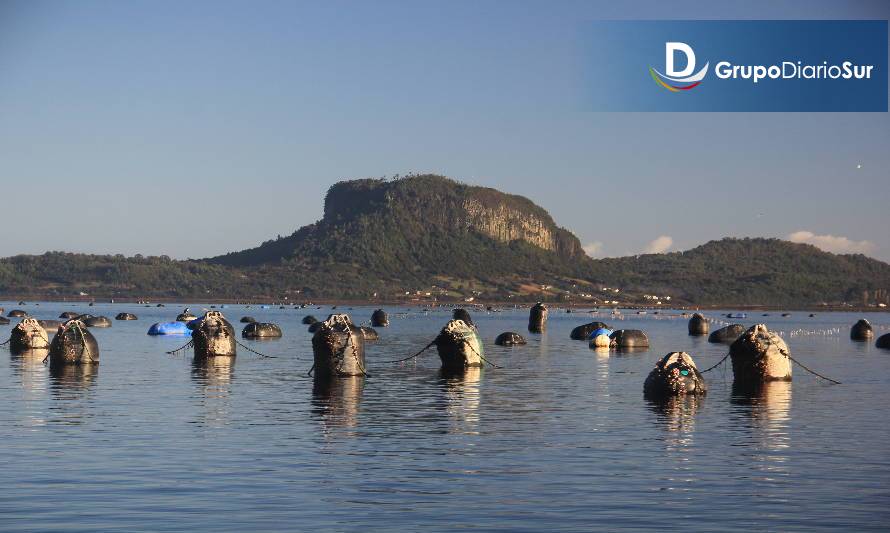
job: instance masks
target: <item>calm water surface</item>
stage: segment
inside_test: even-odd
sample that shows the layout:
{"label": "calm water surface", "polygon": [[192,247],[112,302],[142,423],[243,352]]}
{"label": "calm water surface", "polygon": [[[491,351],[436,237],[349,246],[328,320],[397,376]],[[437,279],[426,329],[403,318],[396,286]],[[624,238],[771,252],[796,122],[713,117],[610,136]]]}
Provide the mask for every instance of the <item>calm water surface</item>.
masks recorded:
{"label": "calm water surface", "polygon": [[[890,352],[848,340],[848,328],[861,316],[841,313],[760,317],[757,312],[741,322],[763,321],[783,332],[797,360],[844,383],[834,386],[794,368],[794,383],[773,383],[754,396],[733,390],[731,369],[725,365],[705,375],[711,390],[706,397],[656,406],[642,398],[642,383],[657,358],[674,349],[691,352],[701,369],[713,365],[727,349],[686,335],[686,319],[657,315],[614,317],[553,311],[546,334],[530,335],[527,347],[501,348],[492,343],[498,333],[510,330],[525,334],[527,311],[474,314],[489,359],[505,368],[474,370],[460,377],[442,377],[434,348],[413,363],[383,364],[425,346],[447,321],[450,311],[419,312],[418,308],[388,307],[392,323],[367,350],[369,377],[342,379],[325,388],[305,375],[312,363],[310,336],[300,321],[307,312],[324,319],[331,309],[281,310],[230,306],[222,311],[235,323],[243,314],[282,325],[284,339],[244,344],[276,358],[263,360],[241,349],[235,363],[197,367],[188,352],[174,357],[163,353],[183,345],[188,338],[146,336],[152,322],[172,320],[182,308],[42,303],[21,306],[38,318],[56,318],[64,309],[112,316],[124,310],[138,313],[140,320],[93,330],[101,346],[101,365],[96,369],[71,368],[51,373],[40,357],[16,356],[1,348],[0,375],[0,528],[19,531],[172,530],[443,530],[466,529],[525,531],[614,529],[663,530],[886,530],[890,521]],[[590,350],[586,343],[568,339],[572,327],[594,319],[648,332],[652,349],[627,355]],[[890,330],[890,315],[868,316],[881,334]],[[369,320],[371,307],[348,311],[357,322]],[[0,326],[3,341],[12,326]],[[3,301],[6,312],[19,306]]]}

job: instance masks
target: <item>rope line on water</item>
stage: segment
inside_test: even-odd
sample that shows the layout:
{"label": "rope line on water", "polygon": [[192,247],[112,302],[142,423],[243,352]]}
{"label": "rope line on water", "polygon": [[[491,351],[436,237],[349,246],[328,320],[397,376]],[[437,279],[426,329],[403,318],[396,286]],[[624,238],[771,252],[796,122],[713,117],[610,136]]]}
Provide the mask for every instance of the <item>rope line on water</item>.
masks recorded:
{"label": "rope line on water", "polygon": [[408,357],[401,359],[390,361],[383,361],[384,364],[404,362],[417,357],[429,348],[435,344],[435,339],[419,351],[412,355]]}
{"label": "rope line on water", "polygon": [[818,377],[833,383],[838,384],[842,384],[839,381],[829,378],[814,371],[810,369],[793,358],[789,354],[788,357],[790,360],[798,365],[806,371]]}
{"label": "rope line on water", "polygon": [[312,373],[314,370],[316,366],[314,362],[312,366],[310,369],[307,373],[307,376],[312,377]]}
{"label": "rope line on water", "polygon": [[467,344],[467,345],[478,356],[479,356],[482,361],[492,366],[493,368],[502,369],[503,367],[497,365],[489,361],[481,354],[475,350],[475,348],[470,344],[468,340],[464,339],[463,338],[463,342]]}
{"label": "rope line on water", "polygon": [[172,351],[169,351],[165,352],[166,354],[173,355],[190,347],[194,346],[194,342],[193,339],[192,339],[184,345],[183,346]]}
{"label": "rope line on water", "polygon": [[728,352],[720,361],[711,367],[705,370],[700,372],[702,374],[714,369],[715,368],[719,366],[728,358],[730,354]]}
{"label": "rope line on water", "polygon": [[79,321],[75,321],[74,324],[77,328],[81,338],[83,345],[83,349],[86,351],[87,355],[91,362],[95,361],[92,356],[90,351],[82,329],[80,325]]}
{"label": "rope line on water", "polygon": [[0,346],[3,346],[10,343],[11,341],[11,337],[9,340],[8,338],[5,342],[1,343],[0,342]]}
{"label": "rope line on water", "polygon": [[351,345],[352,349],[351,352],[354,360],[361,373],[362,376],[368,376],[368,374],[358,355],[358,349],[357,345],[353,341],[353,335],[356,335],[361,332],[354,331],[350,328],[348,332],[347,343],[344,347],[344,352]]}
{"label": "rope line on water", "polygon": [[275,356],[268,356],[270,355],[263,354],[248,347],[243,344],[236,339],[235,338],[235,343],[239,346],[250,352],[251,352],[264,358],[278,358]]}

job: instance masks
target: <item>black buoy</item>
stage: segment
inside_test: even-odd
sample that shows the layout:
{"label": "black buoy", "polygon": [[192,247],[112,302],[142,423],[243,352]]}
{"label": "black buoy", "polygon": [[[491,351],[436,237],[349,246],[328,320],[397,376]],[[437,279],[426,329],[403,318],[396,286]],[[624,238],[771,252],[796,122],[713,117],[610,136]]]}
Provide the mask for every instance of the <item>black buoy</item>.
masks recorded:
{"label": "black buoy", "polygon": [[362,335],[364,340],[369,341],[375,341],[379,339],[379,335],[377,331],[371,327],[362,326],[358,328]]}
{"label": "black buoy", "polygon": [[682,395],[700,395],[705,394],[707,389],[702,375],[689,354],[684,352],[673,352],[666,355],[656,363],[655,367],[650,373],[644,383],[644,394],[647,398],[654,399]]}
{"label": "black buoy", "polygon": [[194,324],[192,335],[194,358],[198,360],[214,357],[235,357],[237,341],[235,337],[234,328],[220,311],[207,311],[201,319]]}
{"label": "black buoy", "polygon": [[696,336],[707,335],[709,331],[709,324],[706,318],[701,313],[695,313],[688,322],[688,334],[691,336]]}
{"label": "black buoy", "polygon": [[311,326],[318,326],[312,340],[315,375],[317,379],[324,379],[345,376],[365,375],[364,338],[359,328],[353,325],[347,314],[331,314],[325,322],[317,322]]}
{"label": "black buoy", "polygon": [[112,323],[107,317],[103,316],[92,316],[87,318],[81,319],[86,326],[90,328],[107,328],[112,327]]}
{"label": "black buoy", "polygon": [[598,329],[612,329],[603,322],[595,321],[575,327],[570,334],[570,338],[574,340],[587,340],[592,332]]}
{"label": "black buoy", "polygon": [[39,325],[48,332],[55,332],[62,324],[62,322],[55,320],[38,320]]}
{"label": "black buoy", "polygon": [[851,327],[850,334],[850,338],[855,341],[867,341],[874,337],[874,330],[868,320],[864,319],[861,319]]}
{"label": "black buoy", "polygon": [[255,339],[278,338],[282,337],[282,330],[277,324],[271,323],[263,323],[253,322],[247,324],[242,331],[242,337],[250,339]]}
{"label": "black buoy", "polygon": [[51,342],[49,352],[50,368],[69,364],[82,365],[99,364],[99,347],[95,338],[81,321],[75,318],[67,321],[60,327]]}
{"label": "black buoy", "polygon": [[613,331],[610,337],[611,341],[610,346],[614,348],[621,349],[649,348],[649,341],[647,336],[642,330],[624,329]]}
{"label": "black buoy", "polygon": [[724,343],[731,344],[743,334],[746,330],[745,326],[740,324],[730,324],[711,333],[708,339],[708,342],[713,343]]}
{"label": "black buoy", "polygon": [[302,320],[302,324],[306,325],[310,325],[315,323],[318,322],[318,319],[312,315],[306,315]]}
{"label": "black buoy", "polygon": [[138,318],[135,314],[123,312],[116,315],[115,319],[119,321],[130,321],[137,320]]}
{"label": "black buoy", "polygon": [[890,349],[890,333],[887,333],[878,338],[876,342],[876,347],[884,349]]}
{"label": "black buoy", "polygon": [[453,310],[452,317],[453,320],[462,320],[466,324],[471,327],[476,327],[469,313],[465,309],[461,308],[457,308]]}
{"label": "black buoy", "polygon": [[542,302],[538,302],[530,309],[529,318],[528,330],[533,333],[542,333],[546,328],[548,313],[547,307]]}
{"label": "black buoy", "polygon": [[382,309],[377,309],[372,313],[371,320],[371,325],[374,327],[386,327],[389,325],[389,321],[387,313]]}
{"label": "black buoy", "polygon": [[252,323],[257,322],[255,318],[249,316],[245,316],[240,319],[241,324],[242,323]]}
{"label": "black buoy", "polygon": [[176,321],[181,322],[190,322],[198,318],[192,313],[191,313],[189,308],[185,308],[176,318]]}
{"label": "black buoy", "polygon": [[459,371],[469,367],[482,367],[484,359],[482,342],[475,328],[458,319],[450,320],[441,331],[434,341],[444,370],[453,371]]}
{"label": "black buoy", "polygon": [[504,332],[497,336],[495,340],[495,345],[506,346],[524,345],[528,343],[520,334],[513,332]]}

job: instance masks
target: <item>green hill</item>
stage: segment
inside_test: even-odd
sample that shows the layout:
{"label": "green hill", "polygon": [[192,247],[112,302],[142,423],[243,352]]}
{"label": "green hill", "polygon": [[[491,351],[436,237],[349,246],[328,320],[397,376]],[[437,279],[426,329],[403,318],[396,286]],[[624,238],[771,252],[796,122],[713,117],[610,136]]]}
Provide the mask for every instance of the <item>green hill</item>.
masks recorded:
{"label": "green hill", "polygon": [[[594,260],[585,255],[575,235],[556,225],[549,213],[526,198],[457,182],[440,176],[423,175],[394,180],[366,179],[336,183],[327,191],[323,219],[286,236],[249,249],[199,261],[175,261],[165,257],[133,258],[57,253],[0,259],[0,294],[65,297],[81,291],[100,297],[255,299],[371,298],[394,299],[408,296],[443,299],[533,300],[538,298],[596,304],[604,300],[644,304],[644,295],[672,296],[671,303],[758,305],[813,305],[825,303],[886,301],[890,280],[890,265],[861,255],[834,255],[811,246],[770,239],[726,239],[714,241],[685,252]],[[620,288],[620,297],[602,291],[603,287]]]}

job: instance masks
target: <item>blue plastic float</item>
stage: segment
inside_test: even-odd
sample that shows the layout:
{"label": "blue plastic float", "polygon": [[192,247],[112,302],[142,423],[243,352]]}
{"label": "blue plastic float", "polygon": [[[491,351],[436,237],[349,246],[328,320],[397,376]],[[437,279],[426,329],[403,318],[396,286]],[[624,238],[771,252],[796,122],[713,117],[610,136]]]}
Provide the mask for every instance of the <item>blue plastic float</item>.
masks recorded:
{"label": "blue plastic float", "polygon": [[192,331],[188,328],[186,324],[182,322],[168,322],[164,323],[156,323],[152,325],[148,331],[148,335],[154,336],[163,335],[191,335]]}
{"label": "blue plastic float", "polygon": [[614,331],[609,329],[603,328],[598,328],[592,332],[588,337],[588,341],[594,339],[600,335],[610,336]]}

